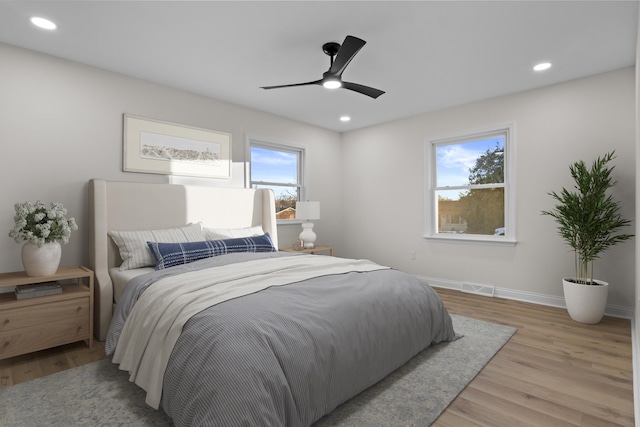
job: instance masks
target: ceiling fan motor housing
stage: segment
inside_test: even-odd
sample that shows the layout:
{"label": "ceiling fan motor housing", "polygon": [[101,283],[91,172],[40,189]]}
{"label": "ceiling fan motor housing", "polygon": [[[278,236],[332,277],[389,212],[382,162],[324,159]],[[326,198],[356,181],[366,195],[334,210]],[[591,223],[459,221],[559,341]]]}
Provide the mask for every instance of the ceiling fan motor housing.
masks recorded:
{"label": "ceiling fan motor housing", "polygon": [[328,42],[323,45],[323,52],[333,58],[338,52],[340,48],[341,44],[334,42]]}

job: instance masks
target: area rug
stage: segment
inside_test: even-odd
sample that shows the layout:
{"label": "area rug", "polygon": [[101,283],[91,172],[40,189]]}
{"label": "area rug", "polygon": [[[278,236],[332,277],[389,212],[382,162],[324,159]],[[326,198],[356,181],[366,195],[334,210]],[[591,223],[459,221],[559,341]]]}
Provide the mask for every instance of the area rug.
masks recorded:
{"label": "area rug", "polygon": [[[377,384],[339,407],[313,425],[319,427],[429,426],[433,422],[511,337],[517,329],[500,325],[452,315],[455,331],[465,336],[453,342],[435,345],[420,353],[405,365]],[[128,381],[128,375],[108,360],[103,360],[0,390],[0,425],[14,427],[65,426],[171,426],[171,420],[161,411],[156,411],[144,404],[144,391]]]}

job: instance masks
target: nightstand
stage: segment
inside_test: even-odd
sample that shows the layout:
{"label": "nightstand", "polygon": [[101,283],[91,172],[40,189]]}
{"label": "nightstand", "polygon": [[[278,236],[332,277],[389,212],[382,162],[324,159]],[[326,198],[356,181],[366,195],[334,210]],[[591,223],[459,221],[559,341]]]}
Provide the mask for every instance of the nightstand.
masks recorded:
{"label": "nightstand", "polygon": [[328,251],[330,256],[333,256],[333,248],[334,247],[330,246],[315,245],[315,247],[313,248],[304,249],[296,250],[292,248],[286,248],[280,249],[280,251],[289,252],[294,252],[303,253],[314,254],[317,252],[324,251]]}
{"label": "nightstand", "polygon": [[26,272],[0,273],[0,288],[7,288],[21,285],[57,281],[62,282],[62,293],[58,294],[18,300],[14,292],[0,293],[0,360],[23,354],[84,340],[91,349],[93,344],[94,272],[86,267],[60,267],[55,275],[35,277],[26,276]]}

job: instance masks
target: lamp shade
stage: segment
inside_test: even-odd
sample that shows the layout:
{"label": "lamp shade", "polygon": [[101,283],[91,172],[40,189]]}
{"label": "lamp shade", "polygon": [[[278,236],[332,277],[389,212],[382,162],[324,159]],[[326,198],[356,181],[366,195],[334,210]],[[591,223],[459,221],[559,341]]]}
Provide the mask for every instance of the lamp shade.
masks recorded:
{"label": "lamp shade", "polygon": [[296,203],[296,219],[307,220],[315,220],[320,219],[320,203],[317,201],[301,201]]}

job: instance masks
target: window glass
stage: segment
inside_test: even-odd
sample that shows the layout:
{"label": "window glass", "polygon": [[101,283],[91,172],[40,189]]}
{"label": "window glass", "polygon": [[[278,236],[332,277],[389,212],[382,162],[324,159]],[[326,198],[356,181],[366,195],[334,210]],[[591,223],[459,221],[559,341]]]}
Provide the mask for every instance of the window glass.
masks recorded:
{"label": "window glass", "polygon": [[[438,233],[476,234],[483,235],[504,235],[504,189],[500,188],[493,189],[473,189],[466,192],[451,195],[443,194],[448,192],[437,192],[438,228]],[[499,228],[502,232],[498,233]]]}
{"label": "window glass", "polygon": [[487,237],[492,240],[513,240],[513,219],[508,200],[512,199],[507,172],[507,156],[509,152],[509,144],[510,128],[429,142],[429,165],[432,171],[429,187],[429,198],[433,202],[427,205],[428,215],[427,235],[432,237],[455,238],[464,239],[470,236]]}
{"label": "window glass", "polygon": [[295,218],[295,204],[301,198],[302,182],[302,160],[303,150],[292,147],[283,147],[262,142],[250,141],[250,182],[251,188],[269,188],[274,191],[276,202],[276,219],[281,220],[290,220]]}
{"label": "window glass", "polygon": [[257,181],[292,184],[297,184],[298,180],[298,154],[294,152],[277,150],[254,146],[251,146],[251,166],[252,180]]}

